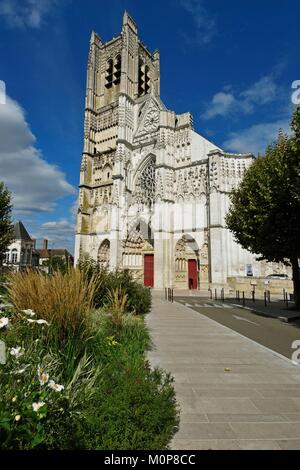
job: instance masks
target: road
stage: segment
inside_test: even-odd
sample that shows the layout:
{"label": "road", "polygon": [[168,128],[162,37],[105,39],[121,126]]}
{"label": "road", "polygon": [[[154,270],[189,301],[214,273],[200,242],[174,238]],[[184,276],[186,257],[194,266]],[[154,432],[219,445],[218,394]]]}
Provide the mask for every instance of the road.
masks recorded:
{"label": "road", "polygon": [[258,315],[242,308],[229,306],[230,305],[197,297],[184,297],[176,296],[174,300],[188,307],[245,336],[291,359],[291,357],[294,351],[291,346],[294,340],[300,340],[300,322],[295,322],[292,324],[284,323],[277,319]]}

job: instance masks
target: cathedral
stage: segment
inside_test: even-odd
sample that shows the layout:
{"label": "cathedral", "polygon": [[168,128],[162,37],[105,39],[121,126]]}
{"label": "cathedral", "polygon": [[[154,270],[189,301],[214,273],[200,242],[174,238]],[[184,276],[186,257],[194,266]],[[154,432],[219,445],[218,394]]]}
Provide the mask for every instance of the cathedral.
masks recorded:
{"label": "cathedral", "polygon": [[81,256],[89,256],[108,269],[128,269],[144,285],[156,288],[173,287],[179,289],[206,289],[210,287],[226,287],[228,276],[262,276],[262,263],[257,261],[254,255],[242,249],[234,240],[232,235],[225,225],[224,218],[228,209],[230,191],[237,186],[254,158],[253,154],[236,154],[228,153],[199,134],[194,129],[191,113],[178,114],[168,109],[160,97],[160,57],[158,51],[150,52],[139,38],[136,24],[125,11],[121,33],[105,44],[96,33],[92,31],[88,58],[84,130],[84,144],[80,174],[80,183],[75,250],[75,264]]}

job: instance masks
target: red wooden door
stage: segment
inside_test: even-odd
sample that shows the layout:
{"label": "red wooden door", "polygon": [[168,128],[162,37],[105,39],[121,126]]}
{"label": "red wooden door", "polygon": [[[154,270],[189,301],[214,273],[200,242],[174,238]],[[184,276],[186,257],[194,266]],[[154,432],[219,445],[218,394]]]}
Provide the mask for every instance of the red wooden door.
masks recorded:
{"label": "red wooden door", "polygon": [[195,260],[188,260],[188,285],[189,289],[197,289],[198,285],[198,283],[197,276],[198,278],[197,271],[197,261]]}
{"label": "red wooden door", "polygon": [[144,286],[153,287],[154,287],[154,255],[152,254],[147,254],[145,255],[144,256]]}

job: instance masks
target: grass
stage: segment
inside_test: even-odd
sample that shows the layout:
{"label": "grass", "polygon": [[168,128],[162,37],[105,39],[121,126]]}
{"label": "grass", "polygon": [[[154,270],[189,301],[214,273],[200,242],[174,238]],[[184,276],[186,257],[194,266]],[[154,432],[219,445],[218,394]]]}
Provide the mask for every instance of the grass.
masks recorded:
{"label": "grass", "polygon": [[130,312],[141,315],[149,313],[151,306],[151,296],[150,289],[144,287],[136,281],[133,278],[129,270],[123,270],[111,272],[100,267],[94,260],[88,258],[80,261],[80,269],[84,272],[86,277],[89,278],[96,275],[102,280],[95,292],[95,305],[99,308],[106,307],[109,303],[107,296],[107,290],[113,291],[111,290],[120,289],[128,295],[126,307],[127,311]]}
{"label": "grass", "polygon": [[[18,273],[9,277],[8,299],[14,304],[14,309],[5,313],[9,318],[9,328],[0,329],[0,339],[5,341],[8,351],[12,348],[21,347],[23,352],[19,359],[9,354],[6,366],[0,366],[0,384],[2,396],[0,404],[0,449],[103,449],[107,450],[166,449],[178,425],[178,415],[172,378],[162,370],[150,368],[145,354],[151,347],[151,341],[144,317],[128,310],[129,296],[125,285],[112,289],[110,283],[106,284],[102,277],[101,289],[110,293],[102,300],[106,308],[94,309],[95,298],[99,293],[99,273],[94,272],[89,276],[77,270],[70,270],[65,273],[57,272],[51,277],[29,272]],[[45,318],[50,325],[28,322],[28,316],[22,310],[29,308],[37,314],[31,318]],[[50,376],[45,384],[39,384],[37,371],[39,366]],[[52,389],[50,379],[64,387],[59,393]],[[37,413],[33,409],[33,403],[45,403]],[[130,289],[135,285],[131,279]],[[25,367],[24,372],[17,372]]]}
{"label": "grass", "polygon": [[84,328],[84,324],[89,318],[90,313],[94,306],[94,300],[96,289],[99,288],[100,280],[97,275],[92,275],[88,280],[79,269],[70,268],[66,273],[59,271],[54,272],[52,276],[32,271],[19,271],[8,276],[8,295],[16,310],[31,309],[35,311],[37,315],[56,326],[58,330],[59,339],[63,339],[70,335],[75,335]]}

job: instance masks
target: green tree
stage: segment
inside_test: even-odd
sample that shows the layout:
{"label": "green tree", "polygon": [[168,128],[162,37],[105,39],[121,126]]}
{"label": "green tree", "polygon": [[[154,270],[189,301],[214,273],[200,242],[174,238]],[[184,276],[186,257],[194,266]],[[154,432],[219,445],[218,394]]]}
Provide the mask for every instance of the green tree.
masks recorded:
{"label": "green tree", "polygon": [[300,272],[299,268],[300,246],[300,106],[294,112],[291,124],[292,134],[288,136],[279,131],[278,140],[267,148],[265,156],[259,156],[246,172],[240,186],[231,193],[231,205],[226,218],[227,227],[232,231],[236,239],[245,249],[260,255],[260,259],[265,259],[269,261],[288,263],[292,266],[296,308],[300,308]]}
{"label": "green tree", "polygon": [[2,264],[3,256],[7,249],[7,248],[13,239],[13,227],[11,219],[11,212],[12,208],[11,201],[11,194],[5,186],[3,182],[0,182],[0,265]]}
{"label": "green tree", "polygon": [[51,271],[57,271],[66,272],[68,268],[68,264],[65,259],[59,256],[54,256],[45,261],[43,263],[44,266],[50,266]]}

